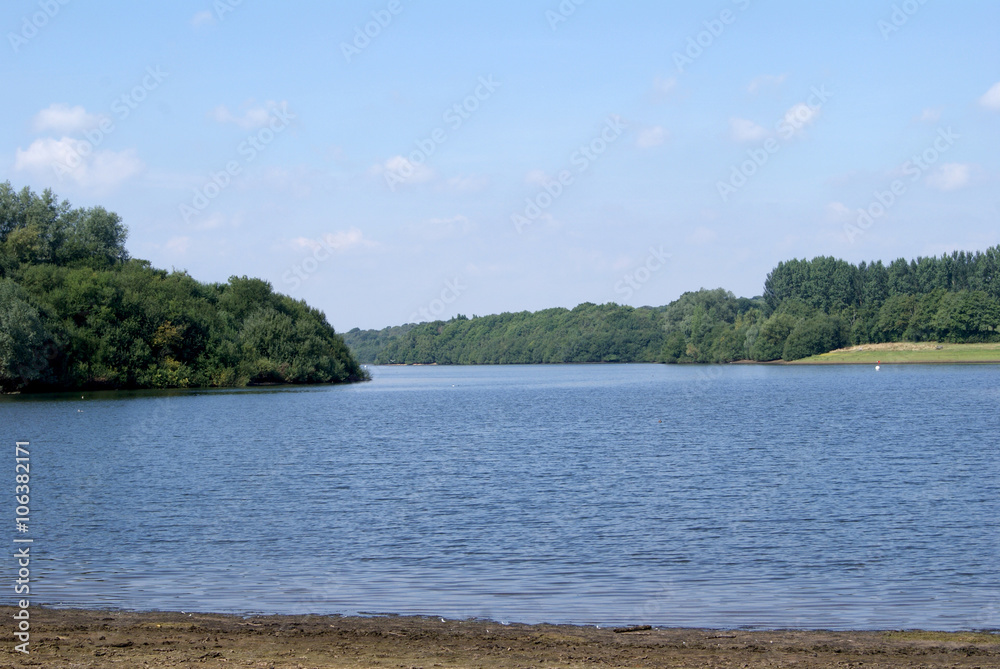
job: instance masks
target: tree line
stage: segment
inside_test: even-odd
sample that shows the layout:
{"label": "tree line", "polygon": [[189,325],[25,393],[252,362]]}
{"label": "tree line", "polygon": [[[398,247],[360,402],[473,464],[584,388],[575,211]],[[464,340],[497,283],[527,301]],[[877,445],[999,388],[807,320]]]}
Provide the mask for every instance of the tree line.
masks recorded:
{"label": "tree line", "polygon": [[761,297],[739,298],[725,289],[690,291],[666,306],[636,308],[614,304],[583,304],[573,309],[554,309],[439,321],[373,331],[350,330],[344,338],[363,362],[382,364],[499,364],[605,362],[723,363],[744,360],[762,361],[795,360],[850,345],[902,341],[940,341],[958,343],[1000,341],[1000,245],[979,253],[957,252],[936,257],[854,264],[827,256],[782,262],[767,275]]}
{"label": "tree line", "polygon": [[67,201],[59,202],[49,189],[39,195],[26,188],[16,192],[9,182],[0,184],[0,388],[3,392],[84,389],[221,387],[277,383],[334,383],[360,381],[368,376],[321,312],[287,296],[274,293],[271,284],[259,279],[232,276],[227,283],[200,283],[183,271],[156,270],[148,261],[131,258],[126,249],[127,229],[118,215],[101,208],[72,208]]}

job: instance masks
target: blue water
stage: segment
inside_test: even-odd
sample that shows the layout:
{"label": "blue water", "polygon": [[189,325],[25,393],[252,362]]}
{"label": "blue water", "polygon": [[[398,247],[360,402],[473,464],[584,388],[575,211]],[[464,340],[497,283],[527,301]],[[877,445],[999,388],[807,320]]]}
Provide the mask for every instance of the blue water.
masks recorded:
{"label": "blue water", "polygon": [[730,627],[994,629],[1000,626],[1000,366],[797,367],[603,366],[373,368],[373,382],[347,387],[20,397],[0,398],[0,439],[31,439],[34,602],[58,606],[272,613],[399,613],[526,622]]}

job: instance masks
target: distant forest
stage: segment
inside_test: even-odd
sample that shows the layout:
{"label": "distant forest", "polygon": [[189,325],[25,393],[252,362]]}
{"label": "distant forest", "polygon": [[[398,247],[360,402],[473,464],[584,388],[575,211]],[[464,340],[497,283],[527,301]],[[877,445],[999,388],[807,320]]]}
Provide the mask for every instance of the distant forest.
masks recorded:
{"label": "distant forest", "polygon": [[571,310],[561,308],[468,318],[460,315],[450,320],[365,331],[354,329],[343,336],[361,362],[383,364],[506,364],[623,362],[722,363],[740,360],[791,361],[851,345],[902,341],[983,342],[1000,341],[1000,245],[979,253],[957,252],[939,257],[854,264],[830,257],[781,262],[765,279],[762,297],[738,298],[724,289],[689,291],[667,306],[636,308],[614,304],[582,304]]}
{"label": "distant forest", "polygon": [[127,231],[119,216],[100,207],[75,209],[46,190],[40,196],[25,188],[17,193],[9,183],[0,183],[0,391],[203,387],[282,383],[336,383],[363,380],[368,376],[321,312],[289,297],[274,293],[269,282],[235,275],[225,284],[200,283],[184,272],[157,270],[147,261],[130,258],[125,246]]}

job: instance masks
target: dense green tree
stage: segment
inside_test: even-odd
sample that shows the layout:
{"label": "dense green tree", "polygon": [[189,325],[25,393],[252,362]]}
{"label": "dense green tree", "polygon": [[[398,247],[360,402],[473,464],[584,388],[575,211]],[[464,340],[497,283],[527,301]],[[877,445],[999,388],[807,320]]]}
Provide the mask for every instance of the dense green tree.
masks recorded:
{"label": "dense green tree", "polygon": [[51,337],[44,327],[38,311],[31,303],[31,299],[19,286],[9,279],[0,278],[0,389],[9,391],[41,379],[48,367],[47,353],[51,350]]}
{"label": "dense green tree", "polygon": [[777,360],[782,357],[786,340],[801,320],[790,314],[778,312],[774,314],[762,323],[751,353],[751,359],[759,361],[768,361]]}
{"label": "dense green tree", "polygon": [[953,342],[969,342],[988,341],[994,337],[1000,324],[1000,304],[982,291],[962,291],[943,294],[934,319],[934,326],[938,340]]}
{"label": "dense green tree", "polygon": [[915,296],[907,294],[897,294],[888,298],[883,304],[878,314],[874,335],[871,339],[872,343],[901,341],[909,327],[911,321],[914,317],[918,301]]}
{"label": "dense green tree", "polygon": [[[366,360],[452,364],[601,361],[726,362],[741,359],[772,360],[830,346],[904,340],[1000,341],[994,321],[994,304],[1000,304],[1000,246],[976,253],[957,252],[937,258],[897,259],[886,266],[880,261],[855,265],[830,257],[781,262],[767,277],[762,298],[737,298],[723,289],[692,291],[663,307],[636,309],[583,304],[573,310],[555,310],[474,318],[463,324],[439,322],[373,332],[356,330],[349,334],[352,346],[365,351]],[[786,350],[789,337],[798,327],[799,331]]]}
{"label": "dense green tree", "polygon": [[148,261],[131,259],[125,249],[127,230],[118,216],[102,208],[72,209],[67,202],[58,203],[49,190],[39,196],[26,189],[16,193],[8,184],[0,184],[0,271],[5,278],[0,279],[0,389],[29,389],[227,386],[254,383],[325,383],[361,380],[368,377],[323,315],[302,302],[274,293],[269,282],[233,276],[227,284],[202,284],[182,271],[168,272],[153,268]]}
{"label": "dense green tree", "polygon": [[938,322],[937,314],[947,293],[942,289],[937,289],[921,296],[916,301],[913,314],[903,335],[903,339],[909,341],[932,341],[936,339]]}
{"label": "dense green tree", "polygon": [[663,361],[669,363],[676,363],[681,361],[685,358],[687,349],[687,342],[682,331],[676,329],[667,339],[663,347],[662,356]]}
{"label": "dense green tree", "polygon": [[810,318],[800,321],[789,334],[784,344],[781,358],[786,361],[796,360],[837,349],[847,345],[847,325],[838,317],[820,313]]}

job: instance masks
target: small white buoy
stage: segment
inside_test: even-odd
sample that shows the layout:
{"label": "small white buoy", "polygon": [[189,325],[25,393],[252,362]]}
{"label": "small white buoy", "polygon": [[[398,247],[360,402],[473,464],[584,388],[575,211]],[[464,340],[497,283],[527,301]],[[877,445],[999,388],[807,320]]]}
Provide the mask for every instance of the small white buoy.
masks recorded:
{"label": "small white buoy", "polygon": [[876,371],[880,371],[880,361],[877,361],[875,368]]}

